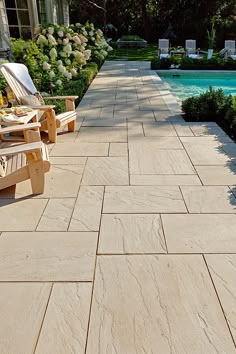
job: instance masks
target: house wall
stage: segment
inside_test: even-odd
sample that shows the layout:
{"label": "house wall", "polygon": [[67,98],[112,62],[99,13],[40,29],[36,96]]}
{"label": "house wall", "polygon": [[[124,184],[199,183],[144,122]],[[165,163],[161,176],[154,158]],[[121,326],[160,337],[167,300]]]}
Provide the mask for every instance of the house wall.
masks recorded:
{"label": "house wall", "polygon": [[8,21],[6,11],[5,4],[4,0],[0,0],[0,48],[1,48],[5,49],[10,47],[10,41],[9,39],[10,37],[8,25]]}
{"label": "house wall", "polygon": [[62,10],[63,18],[63,22],[65,25],[69,25],[70,24],[69,13],[69,8],[68,1],[66,0],[62,0]]}

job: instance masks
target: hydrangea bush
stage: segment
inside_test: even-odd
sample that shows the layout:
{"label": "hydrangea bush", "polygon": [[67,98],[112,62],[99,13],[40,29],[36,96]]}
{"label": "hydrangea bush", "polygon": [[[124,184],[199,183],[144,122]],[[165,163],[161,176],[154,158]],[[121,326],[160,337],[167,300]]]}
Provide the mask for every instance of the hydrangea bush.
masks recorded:
{"label": "hydrangea bush", "polygon": [[108,53],[112,48],[107,44],[102,32],[100,29],[95,29],[93,24],[87,23],[84,26],[78,23],[69,27],[62,25],[48,25],[42,28],[38,27],[33,41],[13,40],[12,45],[13,56],[15,61],[22,61],[26,64],[33,79],[38,82],[37,87],[42,91],[51,91],[61,89],[68,81],[77,79],[82,68],[88,63],[94,61],[101,65]]}

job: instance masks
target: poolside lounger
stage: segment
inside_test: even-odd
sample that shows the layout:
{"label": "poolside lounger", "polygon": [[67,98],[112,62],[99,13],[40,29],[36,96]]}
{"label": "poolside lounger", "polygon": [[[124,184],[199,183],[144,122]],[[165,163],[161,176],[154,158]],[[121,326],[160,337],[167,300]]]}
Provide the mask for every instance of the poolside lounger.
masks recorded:
{"label": "poolside lounger", "polygon": [[202,57],[199,54],[200,49],[196,49],[196,40],[189,39],[191,40],[186,40],[185,43],[186,54],[189,58],[194,59],[199,59]]}
{"label": "poolside lounger", "polygon": [[159,39],[158,42],[158,48],[160,59],[164,58],[168,58],[170,57],[169,50],[169,39]]}
{"label": "poolside lounger", "polygon": [[226,52],[227,57],[229,57],[235,60],[236,59],[235,48],[235,40],[225,40],[225,48],[224,48]]}

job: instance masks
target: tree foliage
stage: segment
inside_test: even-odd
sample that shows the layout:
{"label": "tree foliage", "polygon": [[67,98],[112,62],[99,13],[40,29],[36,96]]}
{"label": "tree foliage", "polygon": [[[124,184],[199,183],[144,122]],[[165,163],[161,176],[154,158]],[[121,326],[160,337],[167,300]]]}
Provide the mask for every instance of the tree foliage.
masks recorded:
{"label": "tree foliage", "polygon": [[[135,0],[71,0],[71,14],[73,22],[79,21],[84,22],[87,20],[92,21],[104,29],[107,24],[111,24],[118,29],[117,35],[128,34],[136,34],[141,36],[150,41],[157,41],[157,38],[166,37],[171,39],[172,44],[182,44],[186,38],[194,38],[202,45],[207,43],[207,30],[211,29],[212,19],[214,19],[218,42],[217,45],[221,47],[223,39],[227,38],[235,38],[235,28],[236,0]],[[109,33],[114,37],[115,33]]]}

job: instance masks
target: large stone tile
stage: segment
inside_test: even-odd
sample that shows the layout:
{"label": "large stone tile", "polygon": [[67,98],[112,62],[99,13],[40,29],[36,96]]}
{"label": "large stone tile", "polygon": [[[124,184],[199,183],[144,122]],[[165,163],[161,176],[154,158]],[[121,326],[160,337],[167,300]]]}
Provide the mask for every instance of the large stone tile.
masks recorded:
{"label": "large stone tile", "polygon": [[166,253],[166,249],[160,216],[156,214],[137,214],[133,215],[123,214],[115,214],[113,215],[103,214],[100,233],[98,253],[105,254],[118,254],[141,253]]}
{"label": "large stone tile", "polygon": [[0,283],[0,316],[1,320],[0,333],[0,350],[1,354],[29,354],[34,353],[35,348],[43,320],[49,296],[50,296],[51,284],[47,283]]}
{"label": "large stone tile", "polygon": [[235,342],[236,340],[236,281],[235,283],[236,275],[236,255],[206,255],[206,261],[219,297],[229,326]]}
{"label": "large stone tile", "polygon": [[[50,171],[46,174],[45,179],[45,189],[43,194],[35,196],[37,198],[72,198],[77,196],[80,185],[81,180],[83,171],[79,165],[52,165]],[[16,185],[16,195],[23,196],[28,195],[32,193],[30,184],[26,181]]]}
{"label": "large stone tile", "polygon": [[177,136],[177,134],[172,124],[170,123],[161,122],[151,123],[145,123],[144,121],[143,127],[144,125],[144,130],[145,136],[161,137],[170,136]]}
{"label": "large stone tile", "polygon": [[58,198],[54,199],[50,199],[44,212],[37,228],[37,231],[67,231],[68,227],[74,207],[75,203],[75,199],[73,198],[67,198],[59,199],[61,198]]}
{"label": "large stone tile", "polygon": [[221,166],[197,166],[195,167],[198,174],[200,178],[204,185],[231,185],[236,184],[236,165],[232,163],[228,163],[227,165]]}
{"label": "large stone tile", "polygon": [[83,177],[82,184],[85,185],[129,185],[128,162],[128,158],[124,157],[96,157],[92,158],[89,157],[86,165]]}
{"label": "large stone tile", "polygon": [[91,156],[108,156],[109,143],[82,143],[77,141],[74,143],[55,144],[55,145],[52,150],[50,155],[52,156],[69,157],[80,156],[84,157]]}
{"label": "large stone tile", "polygon": [[96,274],[87,349],[87,354],[102,353],[127,353],[131,354],[144,353],[189,353],[193,354],[206,353],[211,354],[220,353],[235,354],[235,347],[228,329],[221,307],[219,303],[205,264],[201,256],[143,256],[105,256],[99,257]]}
{"label": "large stone tile", "polygon": [[97,240],[97,233],[87,232],[34,232],[12,232],[8,233],[3,233],[0,238],[0,281],[92,281],[94,268]]}
{"label": "large stone tile", "polygon": [[93,143],[98,142],[96,143],[117,142],[127,142],[127,129],[124,127],[85,127],[81,128],[77,138],[76,141],[81,142]]}
{"label": "large stone tile", "polygon": [[186,215],[162,215],[163,226],[169,253],[219,253],[236,252],[236,240],[235,236],[236,224],[236,215],[216,214],[200,214],[190,214]]}
{"label": "large stone tile", "polygon": [[77,165],[84,166],[87,160],[87,158],[85,157],[62,157],[58,156],[60,157],[50,157],[50,163],[53,165]]}
{"label": "large stone tile", "polygon": [[81,186],[79,193],[71,220],[69,228],[70,231],[99,231],[100,220],[103,200],[104,187],[100,186]]}
{"label": "large stone tile", "polygon": [[91,283],[58,283],[53,285],[53,288],[46,314],[35,353],[38,354],[50,354],[55,353],[60,354],[71,353],[84,354],[86,342],[88,321],[89,319],[89,311],[91,299],[92,285]]}
{"label": "large stone tile", "polygon": [[159,187],[161,186],[152,187],[154,186],[123,186],[119,187],[105,187],[105,194],[103,212],[106,213],[176,213],[186,213],[186,208],[182,196],[178,187],[170,186],[169,187],[165,186]]}
{"label": "large stone tile", "polygon": [[0,231],[33,231],[35,230],[43,212],[47,204],[48,199],[28,199],[22,200],[4,199],[0,199]]}
{"label": "large stone tile", "polygon": [[204,123],[200,125],[196,125],[194,124],[190,125],[190,127],[193,132],[195,136],[215,135],[216,136],[226,136],[226,133],[218,126],[213,126],[206,124],[208,123]]}
{"label": "large stone tile", "polygon": [[110,143],[109,156],[128,156],[128,148],[127,143]]}
{"label": "large stone tile", "polygon": [[175,129],[178,135],[178,136],[183,137],[189,137],[194,136],[194,135],[189,125],[191,123],[184,123],[178,122],[180,123],[173,123]]}
{"label": "large stone tile", "polygon": [[126,119],[124,118],[116,118],[116,119],[111,116],[110,118],[105,118],[89,119],[85,119],[83,122],[82,126],[85,127],[126,127]]}
{"label": "large stone tile", "polygon": [[157,149],[153,146],[145,143],[135,144],[129,144],[130,170],[130,174],[146,174],[173,175],[194,174],[195,171],[185,151],[183,150],[165,150]]}
{"label": "large stone tile", "polygon": [[130,185],[164,185],[168,186],[173,185],[177,186],[186,185],[201,185],[201,181],[197,175],[130,175]]}
{"label": "large stone tile", "polygon": [[223,165],[231,160],[230,159],[223,150],[220,141],[219,143],[216,139],[204,137],[180,137],[181,140],[191,160],[194,165]]}
{"label": "large stone tile", "polygon": [[185,202],[190,213],[236,213],[236,199],[235,197],[228,187],[222,186],[213,186],[215,187],[207,186],[182,186],[181,188]]}

